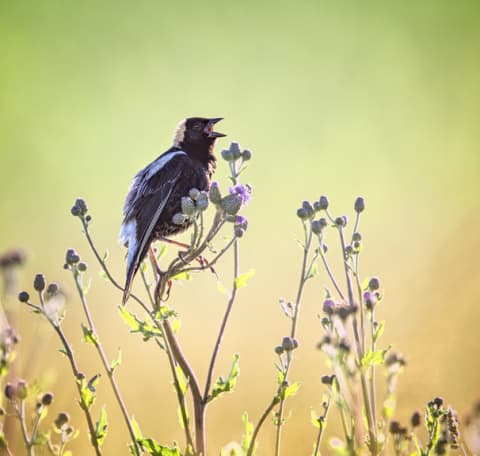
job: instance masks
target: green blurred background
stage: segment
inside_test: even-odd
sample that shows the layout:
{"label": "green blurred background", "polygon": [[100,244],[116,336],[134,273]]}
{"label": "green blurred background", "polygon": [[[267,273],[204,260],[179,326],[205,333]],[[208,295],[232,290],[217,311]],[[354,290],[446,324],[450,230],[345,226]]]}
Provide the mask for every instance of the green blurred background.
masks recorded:
{"label": "green blurred background", "polygon": [[[479,343],[480,275],[478,267],[480,208],[480,7],[476,1],[375,2],[281,1],[206,2],[122,1],[5,1],[0,2],[0,251],[19,245],[28,252],[28,263],[20,286],[31,290],[31,279],[38,270],[60,283],[70,297],[66,327],[84,371],[91,376],[101,369],[92,347],[81,342],[80,309],[69,274],[62,270],[65,249],[74,246],[90,264],[92,287],[89,297],[98,329],[111,358],[120,346],[124,361],[117,375],[130,409],[147,433],[163,443],[183,440],[165,358],[153,346],[131,336],[115,310],[121,296],[105,283],[69,210],[76,196],[84,196],[93,216],[92,229],[100,250],[110,250],[109,264],[117,277],[124,276],[124,250],[117,241],[122,205],[132,175],[170,146],[174,127],[181,118],[193,115],[226,117],[219,129],[229,134],[217,149],[236,139],[255,153],[244,179],[254,186],[254,197],[247,211],[251,227],[242,242],[242,270],[256,268],[255,276],[241,294],[231,320],[216,373],[227,373],[233,352],[241,353],[241,375],[236,392],[213,404],[208,417],[210,454],[242,434],[241,415],[245,409],[255,422],[276,388],[273,348],[288,331],[277,298],[294,299],[302,252],[295,241],[302,233],[294,212],[302,200],[328,195],[336,215],[351,212],[355,196],[365,196],[363,273],[380,276],[386,297],[378,312],[387,322],[385,340],[407,356],[408,366],[400,380],[398,418],[405,419],[435,395],[441,395],[463,413],[480,394]],[[314,348],[322,333],[318,319],[326,277],[323,273],[308,286],[299,329],[300,346],[291,377],[302,381],[302,390],[288,405],[289,421],[285,428],[284,454],[309,454],[316,430],[309,423],[310,406],[319,409],[322,391],[320,376],[327,373],[324,356]],[[57,353],[58,342],[41,320],[21,309],[16,323],[22,336],[19,375],[40,379],[56,393],[55,410],[68,409],[83,431],[73,448],[86,448],[86,432],[73,399],[75,390],[66,361]],[[216,291],[214,276],[207,274],[175,287],[171,301],[182,317],[181,339],[202,379],[226,298]],[[99,389],[97,407],[106,402],[110,423],[105,454],[126,454],[127,435],[105,378]],[[272,454],[272,425],[265,426],[258,454]],[[229,282],[229,260],[218,267],[223,282]],[[226,186],[227,167],[220,164],[217,179]]]}

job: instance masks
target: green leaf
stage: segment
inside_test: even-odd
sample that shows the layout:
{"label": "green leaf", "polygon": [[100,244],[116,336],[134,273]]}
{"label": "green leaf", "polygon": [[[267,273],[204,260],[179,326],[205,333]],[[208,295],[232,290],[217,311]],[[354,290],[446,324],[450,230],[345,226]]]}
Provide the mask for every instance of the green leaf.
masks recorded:
{"label": "green leaf", "polygon": [[283,392],[283,396],[286,400],[286,398],[294,396],[298,391],[300,387],[300,383],[296,382],[292,384],[287,386],[284,390]]}
{"label": "green leaf", "polygon": [[316,276],[317,274],[318,276],[318,266],[316,262],[315,262],[310,269],[310,270],[307,277],[306,278],[307,280]]}
{"label": "green leaf", "polygon": [[109,252],[110,251],[106,250],[102,258],[102,261],[105,262],[107,262],[105,261],[107,260],[109,256]]}
{"label": "green leaf", "polygon": [[146,341],[152,338],[161,337],[162,335],[161,331],[151,323],[147,321],[143,321],[139,319],[125,307],[121,306],[120,305],[119,310],[121,316],[125,322],[130,328],[130,333],[141,333],[143,336],[143,340]]}
{"label": "green leaf", "polygon": [[91,329],[86,326],[82,323],[81,325],[84,337],[85,342],[87,343],[91,343],[96,346],[98,345],[98,339]]}
{"label": "green leaf", "polygon": [[188,425],[190,421],[188,412],[185,408],[186,419],[187,423],[184,423],[183,418],[182,411],[180,406],[178,406],[177,409],[178,418],[180,425],[182,429],[185,429],[185,425],[189,426]]}
{"label": "green leaf", "polygon": [[112,372],[121,364],[122,360],[122,353],[120,349],[119,349],[116,357],[111,363],[110,367],[110,371]]}
{"label": "green leaf", "polygon": [[231,391],[234,389],[239,372],[239,354],[234,354],[233,361],[231,369],[227,379],[223,379],[223,377],[219,377],[216,382],[211,393],[208,398],[208,402],[211,401],[223,393]]}
{"label": "green leaf", "polygon": [[244,287],[247,283],[250,278],[252,278],[255,273],[255,269],[251,269],[247,272],[241,274],[235,278],[235,288],[238,289]]}
{"label": "green leaf", "polygon": [[179,272],[179,273],[172,277],[173,280],[190,280],[190,274],[187,272],[183,271]]}
{"label": "green leaf", "polygon": [[138,439],[138,444],[152,456],[181,456],[179,449],[175,446],[171,448],[158,444],[154,439],[148,438]]}
{"label": "green leaf", "polygon": [[105,409],[105,407],[102,407],[98,421],[96,423],[95,433],[95,437],[99,445],[101,446],[107,434],[107,425],[108,427],[107,419],[107,415]]}
{"label": "green leaf", "polygon": [[362,367],[367,368],[373,365],[383,364],[385,359],[385,355],[391,347],[390,346],[385,349],[377,350],[373,351],[373,353],[371,349],[368,349],[361,361]]}
{"label": "green leaf", "polygon": [[[244,412],[242,416],[242,420],[244,427],[244,432],[242,437],[241,446],[241,447],[245,454],[246,454],[250,445],[253,435],[254,428],[253,423],[249,421],[247,412]],[[255,453],[255,449],[254,447],[254,451]]]}
{"label": "green leaf", "polygon": [[95,400],[96,396],[96,386],[99,380],[99,376],[97,375],[87,382],[84,378],[80,382],[81,394],[81,398],[83,403],[86,407],[88,409],[91,407]]}
{"label": "green leaf", "polygon": [[34,440],[33,443],[33,444],[38,446],[45,445],[48,441],[50,437],[50,433],[48,432],[43,432],[45,433],[40,433],[36,435]]}

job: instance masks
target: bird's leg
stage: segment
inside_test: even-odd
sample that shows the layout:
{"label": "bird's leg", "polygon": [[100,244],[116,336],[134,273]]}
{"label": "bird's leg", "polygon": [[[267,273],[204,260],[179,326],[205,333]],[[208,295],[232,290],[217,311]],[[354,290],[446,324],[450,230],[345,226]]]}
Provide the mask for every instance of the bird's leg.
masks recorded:
{"label": "bird's leg", "polygon": [[[178,252],[178,255],[180,259],[184,264],[185,265],[187,264],[185,260],[184,261],[184,256],[190,249],[190,245],[174,240],[163,237],[160,240],[164,242],[172,244],[186,249],[188,251],[186,252]],[[202,268],[209,268],[213,274],[217,275],[216,271],[215,270],[212,266],[208,266],[210,265],[205,257],[200,255],[195,258],[196,261],[200,264]]]}
{"label": "bird's leg", "polygon": [[[152,246],[150,246],[148,251],[150,259],[156,271],[157,277],[157,283],[155,289],[155,298],[160,300],[164,302],[169,299],[172,283],[169,279],[165,285],[165,273],[161,269],[158,263],[154,250]],[[165,286],[167,287],[166,292],[166,298],[162,300],[162,296],[165,290]]]}

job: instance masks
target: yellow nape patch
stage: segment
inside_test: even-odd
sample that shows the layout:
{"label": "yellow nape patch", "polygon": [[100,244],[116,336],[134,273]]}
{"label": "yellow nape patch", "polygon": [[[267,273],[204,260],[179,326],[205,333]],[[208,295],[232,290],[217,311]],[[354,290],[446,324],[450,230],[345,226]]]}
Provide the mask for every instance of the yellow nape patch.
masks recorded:
{"label": "yellow nape patch", "polygon": [[182,142],[183,142],[185,133],[186,125],[186,118],[178,123],[177,127],[176,127],[173,141],[173,145],[178,147]]}

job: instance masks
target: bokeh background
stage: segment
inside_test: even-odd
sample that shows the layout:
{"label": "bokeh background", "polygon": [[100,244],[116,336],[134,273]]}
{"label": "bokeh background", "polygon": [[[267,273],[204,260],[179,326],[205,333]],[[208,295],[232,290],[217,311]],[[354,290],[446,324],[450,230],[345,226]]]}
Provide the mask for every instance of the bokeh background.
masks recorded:
{"label": "bokeh background", "polygon": [[[128,405],[145,432],[163,443],[183,440],[165,358],[154,346],[129,335],[116,310],[121,295],[104,281],[69,210],[76,196],[86,198],[93,216],[92,231],[100,249],[110,251],[109,264],[117,278],[124,275],[124,251],[117,241],[123,201],[132,175],[170,146],[174,125],[189,115],[225,116],[219,130],[230,134],[217,149],[236,139],[255,153],[244,179],[254,186],[254,198],[246,211],[251,225],[242,243],[242,270],[255,269],[256,275],[242,292],[233,313],[218,364],[217,374],[227,373],[233,352],[240,352],[241,375],[236,392],[213,404],[208,415],[210,453],[215,455],[228,441],[241,439],[243,410],[255,421],[275,391],[274,347],[289,330],[277,303],[280,297],[294,299],[301,255],[296,239],[302,234],[295,212],[302,200],[328,195],[335,214],[351,213],[355,196],[365,196],[363,273],[380,276],[386,296],[378,312],[387,323],[384,339],[405,355],[409,364],[400,380],[398,418],[405,419],[437,394],[463,413],[480,394],[479,342],[480,301],[478,260],[480,212],[480,9],[477,1],[369,2],[288,1],[194,2],[138,1],[4,1],[0,2],[0,251],[19,246],[29,254],[19,287],[31,290],[31,278],[40,271],[59,283],[69,296],[66,327],[84,371],[92,375],[102,370],[92,347],[83,343],[79,323],[83,319],[70,275],[62,269],[66,247],[75,247],[89,263],[92,288],[89,297],[98,330],[112,359],[120,347],[124,358],[117,375]],[[291,378],[302,381],[302,391],[288,403],[289,420],[284,431],[284,454],[301,455],[311,452],[315,431],[309,422],[310,407],[319,408],[322,392],[320,377],[327,372],[324,356],[314,348],[322,333],[318,319],[326,277],[322,272],[307,288],[299,329],[300,344]],[[42,321],[22,308],[17,310],[16,325],[22,335],[17,374],[38,380],[56,393],[55,410],[68,410],[83,431],[72,448],[86,455],[86,431],[74,400],[75,388],[66,362],[57,351],[58,342]],[[202,379],[225,302],[212,275],[207,274],[175,287],[171,301],[182,317],[181,339]],[[126,454],[127,435],[105,378],[99,388],[97,408],[106,403],[110,433],[105,443],[106,454]],[[272,454],[273,426],[267,425],[260,437],[259,455]],[[229,283],[229,260],[218,267],[222,280]],[[217,179],[226,186],[227,168],[220,164]]]}

